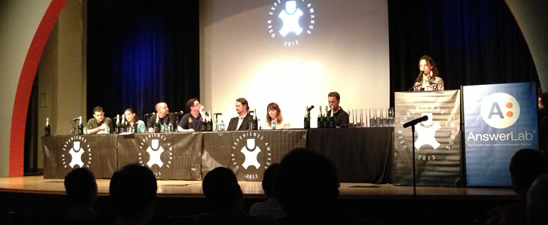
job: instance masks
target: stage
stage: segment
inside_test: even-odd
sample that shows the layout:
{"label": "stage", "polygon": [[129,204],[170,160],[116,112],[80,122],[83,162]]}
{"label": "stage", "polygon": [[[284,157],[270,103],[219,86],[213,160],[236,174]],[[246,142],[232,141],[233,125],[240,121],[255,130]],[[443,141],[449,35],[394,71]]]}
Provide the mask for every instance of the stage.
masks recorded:
{"label": "stage", "polygon": [[[350,215],[390,224],[470,224],[476,218],[488,212],[492,207],[518,201],[518,197],[511,188],[455,187],[417,187],[417,196],[414,200],[412,186],[395,186],[391,184],[351,183],[341,183],[339,202],[341,208]],[[44,214],[55,215],[61,214],[67,207],[68,203],[66,198],[62,179],[45,179],[41,176],[26,176],[28,177],[0,178],[0,210],[5,211],[39,212]],[[201,181],[169,180],[158,180],[158,202],[156,210],[157,215],[170,215],[176,217],[191,217],[201,212],[210,210],[201,190]],[[264,200],[261,182],[239,181],[246,200],[245,206],[247,210],[253,203]],[[104,212],[112,212],[111,203],[108,197],[110,179],[97,179],[99,195],[96,204],[96,210]]]}

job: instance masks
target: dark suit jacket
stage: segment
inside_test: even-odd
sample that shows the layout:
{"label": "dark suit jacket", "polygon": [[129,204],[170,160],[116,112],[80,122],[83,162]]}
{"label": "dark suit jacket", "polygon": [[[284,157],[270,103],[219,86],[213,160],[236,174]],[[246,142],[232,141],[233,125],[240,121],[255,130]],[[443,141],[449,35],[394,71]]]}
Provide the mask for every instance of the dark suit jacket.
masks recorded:
{"label": "dark suit jacket", "polygon": [[249,124],[251,120],[252,122],[253,116],[250,116],[252,115],[248,113],[244,118],[240,127],[240,129],[236,129],[238,124],[239,117],[237,117],[231,118],[231,119],[228,126],[227,131],[242,130],[249,130]]}
{"label": "dark suit jacket", "polygon": [[[168,113],[167,118],[166,124],[169,124],[170,122],[174,125],[174,129],[177,129],[177,116],[174,114],[176,113]],[[154,127],[155,121],[156,123],[157,114],[154,114],[156,115],[150,117],[147,122],[147,128]]]}

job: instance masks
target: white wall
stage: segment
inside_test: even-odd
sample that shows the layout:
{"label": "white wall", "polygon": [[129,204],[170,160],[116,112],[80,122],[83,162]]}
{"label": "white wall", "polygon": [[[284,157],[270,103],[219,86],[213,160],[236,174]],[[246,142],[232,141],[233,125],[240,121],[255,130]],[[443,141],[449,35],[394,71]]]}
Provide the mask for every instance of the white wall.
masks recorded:
{"label": "white wall", "polygon": [[[43,53],[38,70],[39,88],[39,113],[38,117],[40,122],[38,136],[41,137],[45,134],[43,128],[47,117],[49,117],[53,135],[61,134],[68,134],[71,128],[71,118],[82,115],[85,122],[86,114],[86,61],[86,1],[80,0],[69,0],[65,5],[59,16],[58,21],[51,33]],[[43,153],[40,148],[38,156],[38,168],[43,168]],[[41,149],[41,138],[38,138],[38,145]]]}
{"label": "white wall", "polygon": [[9,175],[9,158],[11,123],[16,90],[25,58],[32,40],[39,24],[51,0],[0,0],[0,81],[0,97],[0,126],[4,132],[0,137],[0,176],[4,177]]}

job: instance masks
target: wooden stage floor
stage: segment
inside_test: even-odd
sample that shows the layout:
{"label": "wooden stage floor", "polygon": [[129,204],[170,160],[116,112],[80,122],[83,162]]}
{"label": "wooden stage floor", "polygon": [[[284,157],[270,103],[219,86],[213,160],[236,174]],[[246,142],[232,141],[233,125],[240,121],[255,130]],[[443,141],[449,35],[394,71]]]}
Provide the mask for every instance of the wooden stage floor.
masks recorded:
{"label": "wooden stage floor", "polygon": [[[463,200],[467,199],[474,200],[517,200],[517,196],[511,188],[462,187],[417,187],[417,199],[458,199]],[[340,198],[343,199],[413,199],[413,190],[412,186],[395,186],[390,184],[348,183],[341,183],[340,189]],[[4,178],[0,178],[0,192],[28,193],[34,194],[64,195],[65,191],[62,179],[44,179],[43,176],[25,176],[27,177]],[[199,197],[203,197],[201,181],[163,180],[158,180],[158,198],[167,197],[171,198],[188,197],[194,198]],[[260,182],[239,181],[241,188],[247,198],[263,198],[263,192]],[[100,196],[108,196],[109,185],[110,179],[97,179],[98,189]]]}

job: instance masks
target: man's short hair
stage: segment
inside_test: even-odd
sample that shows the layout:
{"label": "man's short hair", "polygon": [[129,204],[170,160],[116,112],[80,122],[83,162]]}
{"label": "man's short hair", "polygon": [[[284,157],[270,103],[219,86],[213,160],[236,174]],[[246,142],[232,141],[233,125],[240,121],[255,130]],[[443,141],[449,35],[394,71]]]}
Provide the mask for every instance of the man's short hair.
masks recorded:
{"label": "man's short hair", "polygon": [[340,94],[337,92],[330,92],[328,95],[328,97],[336,97],[337,101],[340,101]]}
{"label": "man's short hair", "polygon": [[215,208],[219,210],[225,210],[230,209],[238,199],[243,198],[243,194],[237,180],[236,176],[232,170],[224,167],[217,167],[206,174],[202,182],[202,186],[203,192],[208,202]]}
{"label": "man's short hair", "polygon": [[101,106],[97,106],[93,108],[93,113],[98,112],[103,112],[103,108]]}
{"label": "man's short hair", "polygon": [[242,103],[241,104],[246,106],[246,110],[249,111],[249,107],[248,102],[245,98],[240,98],[236,99],[236,102]]}
{"label": "man's short hair", "polygon": [[321,211],[334,205],[339,195],[339,183],[337,173],[334,164],[324,156],[316,152],[302,148],[298,148],[291,151],[283,157],[277,170],[274,182],[274,192],[276,197],[285,211],[291,216],[301,216]]}
{"label": "man's short hair", "polygon": [[77,205],[86,205],[93,202],[97,196],[97,186],[95,177],[93,173],[89,169],[85,168],[77,168],[68,173],[65,177],[64,184],[66,191],[68,197]]}
{"label": "man's short hair", "polygon": [[198,98],[190,98],[192,99],[188,100],[186,104],[189,109],[189,111],[191,107],[194,106],[194,102],[197,101],[199,101]]}
{"label": "man's short hair", "polygon": [[110,195],[114,204],[114,207],[118,215],[123,218],[127,218],[145,212],[147,208],[153,204],[156,200],[157,184],[156,179],[152,171],[147,167],[136,164],[129,164],[113,174],[110,184]]}

